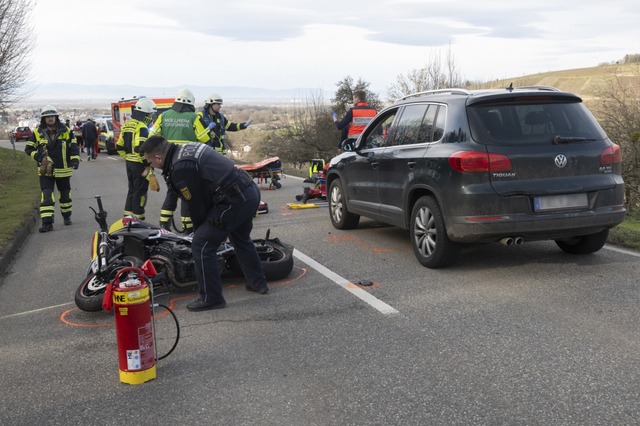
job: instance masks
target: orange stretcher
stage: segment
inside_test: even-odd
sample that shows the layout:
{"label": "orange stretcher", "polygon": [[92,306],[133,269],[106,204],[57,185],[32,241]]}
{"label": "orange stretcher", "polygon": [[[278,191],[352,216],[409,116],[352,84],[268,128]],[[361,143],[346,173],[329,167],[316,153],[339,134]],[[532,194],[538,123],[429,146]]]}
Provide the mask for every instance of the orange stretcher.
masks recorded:
{"label": "orange stretcher", "polygon": [[[248,172],[253,178],[258,180],[258,184],[261,185],[261,189],[266,189],[272,190],[281,188],[281,176],[283,172],[281,162],[279,157],[272,157],[256,163],[243,165],[238,165],[237,167]],[[264,185],[269,185],[265,188]]]}

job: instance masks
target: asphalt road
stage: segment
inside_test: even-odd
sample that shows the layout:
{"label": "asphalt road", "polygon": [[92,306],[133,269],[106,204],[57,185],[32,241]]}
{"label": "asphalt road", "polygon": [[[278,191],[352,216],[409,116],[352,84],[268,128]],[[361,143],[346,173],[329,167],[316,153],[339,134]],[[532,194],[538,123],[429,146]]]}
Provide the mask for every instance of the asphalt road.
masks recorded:
{"label": "asphalt road", "polygon": [[[526,243],[520,246],[489,245],[466,251],[454,267],[433,271],[422,267],[415,261],[407,232],[364,219],[355,231],[337,231],[329,223],[327,207],[292,211],[286,205],[302,192],[302,180],[286,176],[281,189],[261,191],[271,211],[255,219],[254,236],[267,232],[296,247],[294,270],[288,279],[271,283],[272,292],[264,296],[245,291],[242,280],[226,282],[227,309],[192,313],[184,307],[194,294],[169,294],[159,301],[172,306],[180,321],[181,337],[174,353],[158,362],[157,379],[137,386],[119,383],[115,335],[110,314],[78,312],[73,302],[73,293],[84,277],[89,260],[90,238],[96,227],[90,208],[97,193],[102,196],[112,221],[120,217],[126,184],[123,160],[102,154],[96,162],[83,162],[72,178],[74,209],[72,226],[66,228],[58,215],[53,233],[30,235],[0,284],[0,425],[51,424],[399,425],[520,424],[604,425],[640,423],[639,253],[608,247],[589,257],[564,254],[553,242]],[[160,354],[167,351],[176,337],[167,315],[157,319],[157,346]],[[163,195],[150,192],[147,219],[157,222]],[[371,287],[356,285],[361,281],[372,281]]]}

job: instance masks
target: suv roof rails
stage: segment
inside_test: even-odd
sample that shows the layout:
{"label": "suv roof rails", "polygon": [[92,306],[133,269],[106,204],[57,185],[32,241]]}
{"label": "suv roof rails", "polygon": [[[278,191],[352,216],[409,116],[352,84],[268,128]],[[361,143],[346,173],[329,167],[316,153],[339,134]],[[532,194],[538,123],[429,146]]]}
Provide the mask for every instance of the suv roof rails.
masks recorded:
{"label": "suv roof rails", "polygon": [[534,89],[548,91],[553,91],[557,92],[561,91],[560,89],[550,86],[545,86],[533,85],[531,86],[519,86],[514,88],[512,87],[507,88],[507,90],[520,89]]}
{"label": "suv roof rails", "polygon": [[409,98],[427,95],[446,93],[462,95],[470,95],[473,93],[465,89],[455,88],[449,88],[447,89],[439,89],[423,91],[410,94],[403,97],[397,100],[405,100]]}

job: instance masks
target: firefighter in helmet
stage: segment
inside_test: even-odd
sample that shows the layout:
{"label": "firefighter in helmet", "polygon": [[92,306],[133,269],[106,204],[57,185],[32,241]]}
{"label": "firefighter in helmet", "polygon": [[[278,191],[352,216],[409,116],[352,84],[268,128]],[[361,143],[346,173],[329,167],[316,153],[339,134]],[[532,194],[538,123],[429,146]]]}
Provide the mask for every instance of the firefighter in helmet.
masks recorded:
{"label": "firefighter in helmet", "polygon": [[[202,121],[195,111],[195,97],[189,89],[181,89],[176,96],[172,108],[159,115],[152,128],[149,136],[160,135],[169,141],[181,145],[191,142],[200,142],[205,143],[209,140],[208,129],[204,126]],[[178,195],[168,189],[160,214],[160,227],[169,230],[171,221],[177,206]],[[193,224],[190,217],[187,203],[181,201],[181,220],[184,233],[189,233],[193,231]]]}
{"label": "firefighter in helmet", "polygon": [[213,93],[206,98],[204,107],[197,114],[201,116],[203,123],[208,127],[210,140],[206,142],[220,153],[226,155],[228,147],[225,141],[226,131],[238,131],[248,128],[252,120],[242,123],[235,123],[227,120],[224,115],[220,112],[223,102],[222,98],[218,93]]}
{"label": "firefighter in helmet", "polygon": [[151,122],[156,111],[156,105],[154,101],[148,98],[140,98],[132,108],[131,119],[127,120],[123,126],[116,146],[118,153],[125,160],[128,188],[124,210],[124,216],[132,216],[145,220],[145,210],[148,188],[158,192],[159,187],[152,168],[144,159],[143,155],[138,153],[138,148],[148,137],[149,132],[148,127]]}
{"label": "firefighter in helmet", "polygon": [[78,146],[71,133],[71,129],[60,121],[57,109],[50,104],[41,109],[41,120],[39,125],[28,140],[25,147],[25,153],[38,163],[39,182],[42,193],[40,208],[41,226],[38,232],[48,232],[53,230],[55,207],[55,199],[54,192],[57,187],[59,206],[65,225],[71,225],[72,204],[70,179],[72,174],[72,169],[77,169],[80,161]]}

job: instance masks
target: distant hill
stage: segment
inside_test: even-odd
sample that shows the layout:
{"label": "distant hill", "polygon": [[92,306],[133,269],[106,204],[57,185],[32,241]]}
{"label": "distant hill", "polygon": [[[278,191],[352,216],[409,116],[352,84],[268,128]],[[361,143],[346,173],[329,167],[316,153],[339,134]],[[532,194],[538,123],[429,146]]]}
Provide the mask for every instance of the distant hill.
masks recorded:
{"label": "distant hill", "polygon": [[[34,84],[27,88],[28,95],[17,105],[24,106],[39,105],[47,101],[56,102],[61,104],[76,103],[81,100],[85,104],[103,104],[123,97],[127,98],[135,96],[165,97],[172,97],[180,90],[185,87],[193,91],[198,104],[213,91],[210,87],[192,86],[162,88],[158,87],[147,87],[124,85],[87,85],[60,83],[48,83],[46,84]],[[317,93],[318,89],[311,89],[299,88],[276,90],[248,87],[224,86],[215,90],[222,95],[225,102],[236,103],[286,103],[305,98],[312,92]],[[331,91],[322,94],[329,99],[334,95]]]}
{"label": "distant hill", "polygon": [[561,90],[576,94],[583,98],[585,102],[596,99],[597,87],[609,79],[611,79],[617,74],[620,78],[636,80],[640,85],[640,65],[636,64],[615,64],[611,65],[602,65],[594,67],[548,72],[519,77],[511,79],[497,80],[481,85],[482,88],[494,87],[507,87],[512,81],[514,86],[523,86],[534,85],[555,87]]}
{"label": "distant hill", "polygon": [[[60,106],[69,105],[98,106],[103,107],[112,101],[125,97],[142,96],[174,96],[182,87],[148,87],[121,85],[42,84],[35,84],[27,88],[28,96],[15,106],[38,106],[49,102]],[[613,64],[594,67],[555,71],[486,82],[471,88],[507,87],[511,82],[515,86],[526,86],[533,85],[550,86],[579,95],[587,102],[594,99],[597,86],[613,76],[616,71],[621,78],[635,79],[640,85],[640,64]],[[224,86],[216,89],[223,97],[226,102],[232,104],[252,104],[256,105],[273,104],[285,104],[308,98],[310,94],[317,95],[320,89],[306,88],[298,88],[275,90],[251,87]],[[187,85],[194,93],[197,105],[212,91],[209,87]],[[322,95],[327,103],[336,94],[332,91],[324,90]]]}

